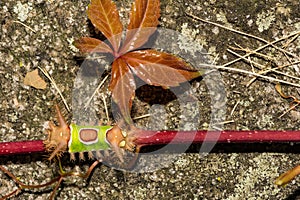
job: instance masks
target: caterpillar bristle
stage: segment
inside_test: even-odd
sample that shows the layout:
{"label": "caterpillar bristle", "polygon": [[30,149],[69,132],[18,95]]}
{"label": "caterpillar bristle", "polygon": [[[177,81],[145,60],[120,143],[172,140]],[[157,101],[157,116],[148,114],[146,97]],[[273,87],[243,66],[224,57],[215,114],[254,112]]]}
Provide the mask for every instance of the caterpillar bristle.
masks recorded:
{"label": "caterpillar bristle", "polygon": [[71,161],[75,161],[76,160],[75,155],[74,153],[70,153],[70,159]]}
{"label": "caterpillar bristle", "polygon": [[104,153],[104,157],[109,157],[110,155],[109,151],[103,151]]}
{"label": "caterpillar bristle", "polygon": [[90,160],[101,160],[103,157],[100,151],[102,150],[100,150],[98,151],[81,152],[69,152],[70,156],[70,160],[73,162],[77,160],[78,159],[80,161],[85,161],[86,159],[86,158]]}
{"label": "caterpillar bristle", "polygon": [[85,157],[83,152],[79,152],[79,158],[81,161],[85,161]]}
{"label": "caterpillar bristle", "polygon": [[95,156],[97,160],[103,160],[103,155],[101,154],[101,150],[100,152],[99,150],[95,152]]}
{"label": "caterpillar bristle", "polygon": [[[78,160],[79,162],[84,161],[88,159],[93,160],[97,160],[101,162],[110,167],[114,168],[129,169],[134,164],[137,157],[135,153],[131,152],[122,151],[120,152],[124,158],[121,161],[119,156],[115,151],[111,150],[94,150],[96,151],[78,152],[74,153],[70,153],[70,158],[73,162],[74,161]],[[130,154],[125,154],[128,153]]]}
{"label": "caterpillar bristle", "polygon": [[89,151],[91,152],[88,152],[88,158],[89,160],[93,160],[95,157],[93,153],[94,152]]}

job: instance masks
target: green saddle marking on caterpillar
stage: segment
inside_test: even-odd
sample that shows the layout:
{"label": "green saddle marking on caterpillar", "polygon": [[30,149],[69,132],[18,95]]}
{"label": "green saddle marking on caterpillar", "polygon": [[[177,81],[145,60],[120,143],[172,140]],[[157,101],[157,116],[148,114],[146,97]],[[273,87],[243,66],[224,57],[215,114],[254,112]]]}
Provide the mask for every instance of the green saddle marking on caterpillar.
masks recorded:
{"label": "green saddle marking on caterpillar", "polygon": [[102,150],[110,149],[110,146],[106,139],[106,134],[108,130],[112,128],[112,126],[83,126],[77,125],[72,123],[70,126],[70,130],[71,134],[70,139],[68,143],[68,150],[70,153],[85,152],[91,151]]}

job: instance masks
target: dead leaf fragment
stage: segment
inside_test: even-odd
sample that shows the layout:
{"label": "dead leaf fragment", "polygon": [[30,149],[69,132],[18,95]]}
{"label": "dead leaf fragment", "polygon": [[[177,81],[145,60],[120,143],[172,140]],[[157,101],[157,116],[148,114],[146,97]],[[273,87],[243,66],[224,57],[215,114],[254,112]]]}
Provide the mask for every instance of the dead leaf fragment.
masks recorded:
{"label": "dead leaf fragment", "polygon": [[24,82],[22,82],[26,85],[31,86],[37,89],[45,89],[47,85],[47,83],[39,76],[38,71],[37,69],[27,73],[24,79]]}

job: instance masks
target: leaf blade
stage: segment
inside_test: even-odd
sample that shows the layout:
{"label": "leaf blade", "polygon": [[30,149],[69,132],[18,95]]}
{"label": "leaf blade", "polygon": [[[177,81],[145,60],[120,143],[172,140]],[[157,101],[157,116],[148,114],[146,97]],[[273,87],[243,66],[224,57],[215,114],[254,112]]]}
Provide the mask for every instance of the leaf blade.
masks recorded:
{"label": "leaf blade", "polygon": [[204,72],[195,69],[183,60],[173,55],[164,52],[160,52],[156,50],[151,49],[149,50],[142,50],[130,52],[122,56],[126,61],[128,65],[135,74],[145,82],[150,85],[160,86],[165,87],[172,87],[177,86],[181,83],[191,80],[202,75]]}
{"label": "leaf blade", "polygon": [[111,53],[112,55],[112,49],[105,43],[100,40],[94,38],[88,37],[82,37],[74,42],[74,45],[83,53],[90,53],[94,52],[103,53]]}
{"label": "leaf blade", "polygon": [[112,97],[114,101],[118,106],[123,117],[127,123],[131,123],[132,121],[130,115],[130,113],[132,105],[132,100],[134,99],[136,86],[134,80],[132,73],[128,67],[126,63],[122,58],[118,58],[113,62],[112,67],[112,71],[111,80],[109,88],[112,93]]}
{"label": "leaf blade", "polygon": [[116,6],[115,3],[110,0],[92,0],[88,8],[88,17],[96,28],[101,31],[104,36],[108,39],[112,46],[114,51],[117,52],[120,46],[121,39],[121,35],[123,28],[122,24],[120,20],[118,11]]}
{"label": "leaf blade", "polygon": [[127,29],[125,41],[121,51],[121,54],[131,51],[141,46],[147,42],[149,38],[156,30],[157,25],[159,24],[160,10],[160,0],[135,0],[132,6],[129,25]]}

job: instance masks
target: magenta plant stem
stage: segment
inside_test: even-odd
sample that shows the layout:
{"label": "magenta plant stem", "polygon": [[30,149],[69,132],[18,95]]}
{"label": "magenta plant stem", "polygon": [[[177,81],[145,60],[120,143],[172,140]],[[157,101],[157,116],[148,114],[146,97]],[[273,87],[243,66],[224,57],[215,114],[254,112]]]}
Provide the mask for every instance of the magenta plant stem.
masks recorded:
{"label": "magenta plant stem", "polygon": [[26,141],[8,142],[4,142],[0,143],[0,156],[3,155],[10,156],[8,155],[24,154],[37,153],[46,151],[45,150],[42,140],[33,140],[31,141]]}
{"label": "magenta plant stem", "polygon": [[239,130],[211,131],[202,130],[194,131],[149,131],[143,130],[138,136],[136,141],[135,141],[137,145],[145,146],[154,145],[159,145],[171,143],[173,144],[188,143],[216,142],[219,143],[235,143],[266,142],[300,142],[300,131],[285,131],[265,130],[261,130],[237,131]]}
{"label": "magenta plant stem", "polygon": [[[164,144],[199,143],[206,142],[229,143],[246,143],[255,142],[259,143],[264,142],[272,143],[289,142],[300,142],[300,131],[285,131],[265,130],[261,130],[239,131],[235,130],[231,131],[230,130],[222,131],[208,131],[204,130],[192,131],[156,131],[140,130],[135,141],[136,145],[141,146],[160,145]],[[3,155],[10,156],[8,155],[24,154],[44,152],[45,150],[42,140],[35,140],[31,141],[27,141],[7,142],[0,143],[0,156]]]}

